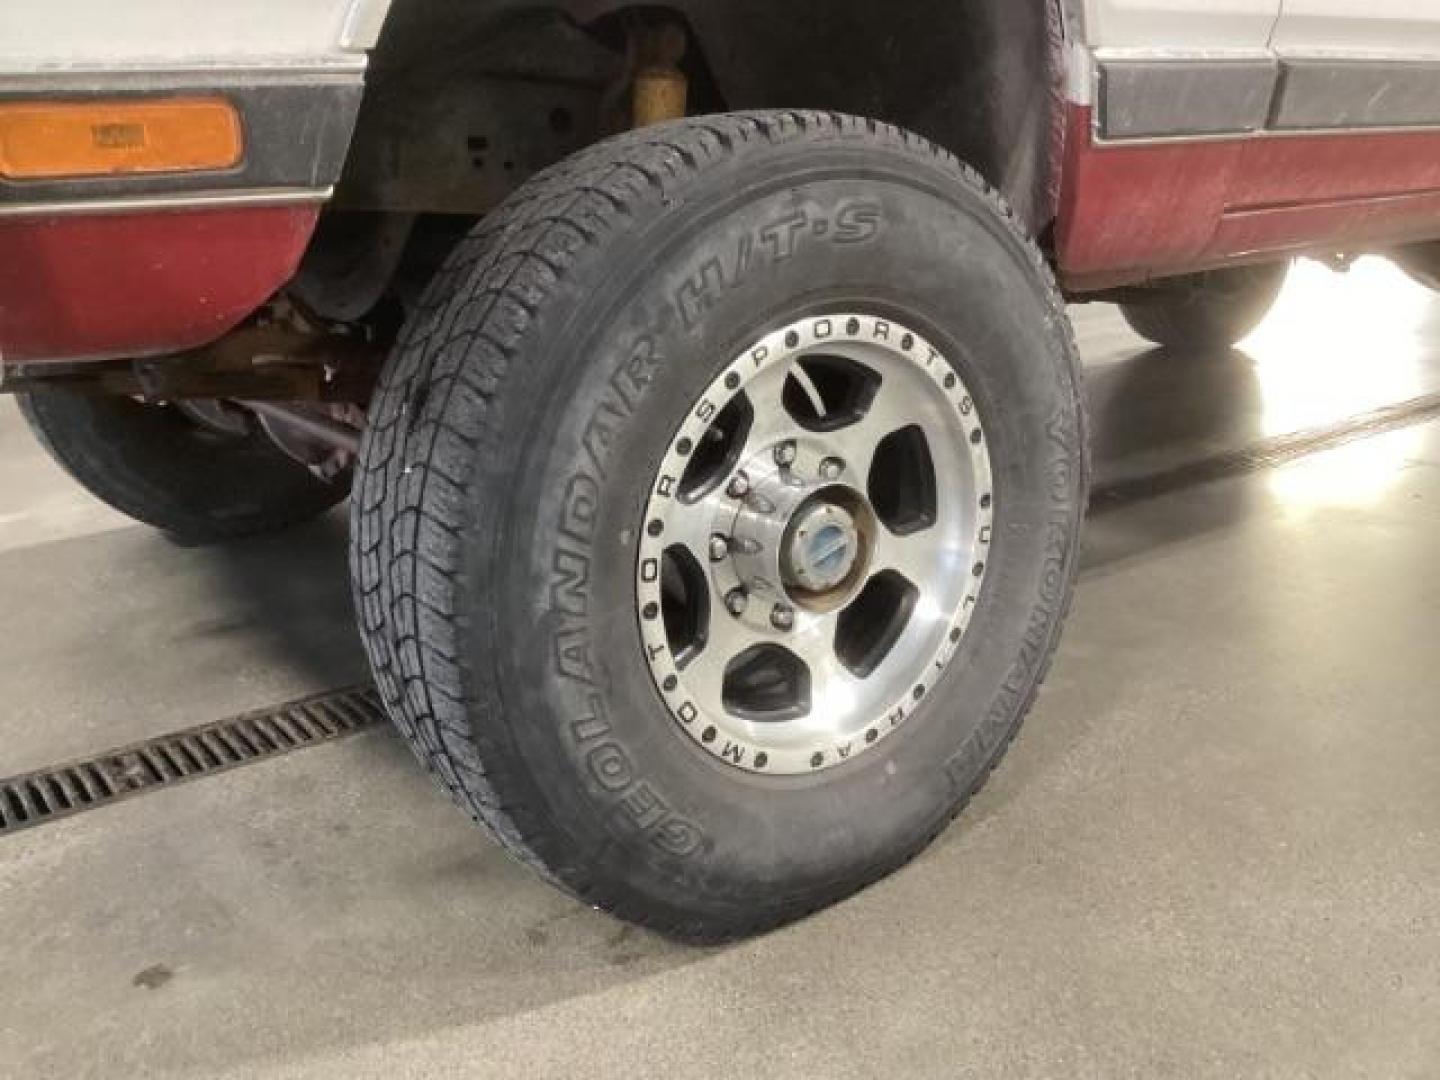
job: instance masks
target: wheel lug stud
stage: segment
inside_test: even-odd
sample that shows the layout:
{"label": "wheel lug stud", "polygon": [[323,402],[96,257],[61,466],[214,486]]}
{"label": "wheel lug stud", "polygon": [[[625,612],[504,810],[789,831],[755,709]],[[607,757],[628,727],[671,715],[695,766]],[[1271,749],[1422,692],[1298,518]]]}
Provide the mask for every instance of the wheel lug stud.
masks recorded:
{"label": "wheel lug stud", "polygon": [[731,480],[727,488],[727,494],[732,498],[738,499],[744,497],[750,491],[750,484],[748,478],[745,473],[741,472],[735,475]]}
{"label": "wheel lug stud", "polygon": [[716,534],[711,537],[709,544],[709,553],[712,561],[719,562],[725,559],[729,553],[730,544],[726,536]]}
{"label": "wheel lug stud", "polygon": [[821,462],[820,473],[825,480],[836,480],[841,476],[845,468],[844,460],[834,457],[830,457]]}
{"label": "wheel lug stud", "polygon": [[775,604],[771,614],[771,622],[775,629],[783,631],[789,631],[794,626],[794,610],[785,604]]}
{"label": "wheel lug stud", "polygon": [[743,589],[736,589],[728,593],[725,600],[727,610],[733,615],[738,617],[745,612],[748,602],[748,597]]}
{"label": "wheel lug stud", "polygon": [[793,441],[788,440],[777,445],[774,450],[774,458],[777,464],[782,467],[788,467],[795,461],[797,452],[796,445]]}

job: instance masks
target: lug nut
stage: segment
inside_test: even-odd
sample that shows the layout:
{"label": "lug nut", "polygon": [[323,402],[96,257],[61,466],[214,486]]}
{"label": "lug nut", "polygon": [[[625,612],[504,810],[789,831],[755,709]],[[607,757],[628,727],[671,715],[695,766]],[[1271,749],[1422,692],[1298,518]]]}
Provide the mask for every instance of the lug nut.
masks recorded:
{"label": "lug nut", "polygon": [[735,475],[731,480],[727,488],[727,494],[732,498],[738,499],[744,497],[750,491],[750,484],[748,478],[745,473],[741,472]]}
{"label": "lug nut", "polygon": [[709,553],[712,561],[719,562],[724,560],[729,553],[730,545],[726,537],[719,534],[714,534],[709,543]]}
{"label": "lug nut", "polygon": [[830,457],[821,462],[820,471],[822,478],[833,481],[839,478],[845,470],[845,464],[840,458]]}
{"label": "lug nut", "polygon": [[788,440],[777,445],[774,451],[774,458],[777,464],[782,467],[788,467],[795,461],[797,452],[795,443]]}
{"label": "lug nut", "polygon": [[771,623],[777,630],[786,631],[790,630],[794,624],[794,610],[783,604],[776,604],[771,613]]}
{"label": "lug nut", "polygon": [[726,597],[725,602],[727,610],[733,615],[738,617],[745,612],[748,602],[748,597],[743,589],[734,589]]}

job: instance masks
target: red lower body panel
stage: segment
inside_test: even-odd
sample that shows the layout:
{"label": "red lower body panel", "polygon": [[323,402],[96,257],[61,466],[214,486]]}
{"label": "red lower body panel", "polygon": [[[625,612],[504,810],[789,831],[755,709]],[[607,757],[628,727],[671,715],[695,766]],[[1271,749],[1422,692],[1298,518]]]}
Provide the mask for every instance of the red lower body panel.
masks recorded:
{"label": "red lower body panel", "polygon": [[314,205],[92,215],[0,218],[0,358],[5,362],[113,357],[171,352],[200,346],[218,338],[259,307],[294,274],[319,214]]}
{"label": "red lower body panel", "polygon": [[1224,264],[1229,260],[1315,249],[1385,245],[1440,236],[1440,131],[1347,132],[1105,145],[1094,142],[1089,108],[1072,107],[1069,118],[1060,214],[1056,235],[1060,272],[1068,288],[1083,291]]}

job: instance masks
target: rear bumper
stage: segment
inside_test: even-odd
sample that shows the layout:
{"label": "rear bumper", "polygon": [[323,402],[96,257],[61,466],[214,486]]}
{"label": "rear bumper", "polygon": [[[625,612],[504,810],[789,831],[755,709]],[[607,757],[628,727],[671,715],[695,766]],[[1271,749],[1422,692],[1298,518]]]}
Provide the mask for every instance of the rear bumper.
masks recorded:
{"label": "rear bumper", "polygon": [[116,174],[83,179],[0,182],[0,363],[100,359],[180,351],[214,341],[259,307],[294,275],[323,204],[341,173],[362,91],[362,67],[326,65],[320,68],[202,69],[0,75],[0,101],[82,101],[204,94],[225,97],[238,111],[244,131],[244,158],[232,169],[187,174]]}

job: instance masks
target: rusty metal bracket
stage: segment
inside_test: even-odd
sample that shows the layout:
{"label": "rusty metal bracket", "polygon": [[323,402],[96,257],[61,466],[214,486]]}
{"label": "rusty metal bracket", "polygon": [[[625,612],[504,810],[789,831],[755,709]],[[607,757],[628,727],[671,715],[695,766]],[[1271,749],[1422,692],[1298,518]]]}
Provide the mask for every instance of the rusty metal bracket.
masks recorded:
{"label": "rusty metal bracket", "polygon": [[291,309],[279,317],[273,304],[267,315],[235,331],[204,349],[169,356],[100,362],[0,365],[0,393],[22,393],[47,387],[94,395],[129,396],[148,402],[179,401],[189,399],[243,399],[253,401],[305,401],[364,405],[368,400],[385,354],[383,346],[358,335],[314,326]]}

